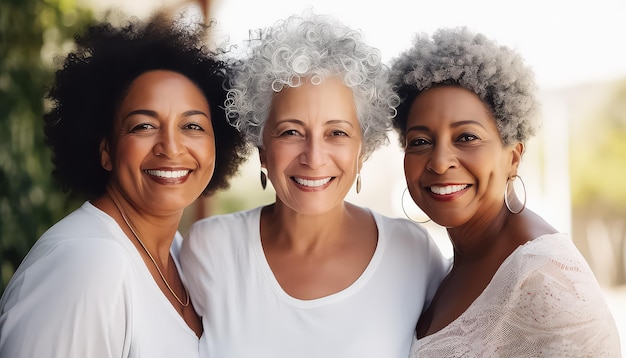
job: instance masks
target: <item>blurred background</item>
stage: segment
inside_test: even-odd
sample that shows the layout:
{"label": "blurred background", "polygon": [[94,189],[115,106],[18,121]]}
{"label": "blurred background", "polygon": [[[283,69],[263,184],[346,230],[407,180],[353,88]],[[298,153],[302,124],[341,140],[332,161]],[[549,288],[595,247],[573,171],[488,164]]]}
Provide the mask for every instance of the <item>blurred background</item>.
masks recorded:
{"label": "blurred background", "polygon": [[[415,32],[433,32],[438,27],[467,26],[520,51],[535,72],[540,91],[543,125],[541,132],[528,143],[520,174],[526,185],[528,207],[541,215],[560,231],[567,232],[588,261],[602,286],[621,331],[623,349],[626,355],[626,52],[624,45],[626,2],[622,0],[505,2],[493,0],[451,1],[442,2],[389,0],[365,6],[364,1],[302,0],[216,0],[194,1],[166,0],[1,0],[0,12],[0,293],[35,240],[50,226],[82,203],[70,199],[52,184],[50,157],[43,140],[42,114],[46,107],[43,94],[59,63],[54,60],[72,48],[72,37],[87,23],[115,8],[143,18],[162,6],[173,12],[183,12],[206,21],[213,20],[213,37],[209,46],[227,48],[234,57],[242,54],[249,30],[267,26],[282,18],[308,10],[333,15],[346,24],[362,30],[370,44],[380,48],[385,63],[409,47]],[[395,217],[404,216],[401,197],[405,187],[402,164],[403,154],[393,134],[389,145],[374,153],[362,170],[362,191],[358,196],[353,189],[347,200]],[[262,192],[259,180],[259,162],[255,152],[228,190],[209,198],[202,198],[187,211],[180,229],[184,234],[192,222],[201,217],[250,208],[272,202],[274,194],[271,187]],[[426,225],[444,253],[450,257],[452,252],[444,230],[433,224]]]}

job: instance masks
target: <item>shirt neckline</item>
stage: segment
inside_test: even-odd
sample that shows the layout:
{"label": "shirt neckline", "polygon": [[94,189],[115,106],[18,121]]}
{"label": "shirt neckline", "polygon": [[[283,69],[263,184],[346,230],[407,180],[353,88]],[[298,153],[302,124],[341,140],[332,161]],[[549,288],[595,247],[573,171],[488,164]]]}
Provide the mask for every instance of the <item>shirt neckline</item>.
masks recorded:
{"label": "shirt neckline", "polygon": [[326,305],[349,298],[363,287],[373,275],[380,263],[387,243],[385,235],[381,234],[385,231],[383,219],[376,213],[366,208],[374,219],[378,231],[376,248],[366,268],[356,280],[350,285],[342,290],[323,297],[308,300],[295,298],[283,290],[275,276],[265,256],[261,241],[260,232],[260,218],[263,207],[257,207],[252,213],[250,222],[252,235],[250,235],[252,247],[260,269],[268,284],[274,293],[284,302],[292,306],[300,308],[313,308]]}

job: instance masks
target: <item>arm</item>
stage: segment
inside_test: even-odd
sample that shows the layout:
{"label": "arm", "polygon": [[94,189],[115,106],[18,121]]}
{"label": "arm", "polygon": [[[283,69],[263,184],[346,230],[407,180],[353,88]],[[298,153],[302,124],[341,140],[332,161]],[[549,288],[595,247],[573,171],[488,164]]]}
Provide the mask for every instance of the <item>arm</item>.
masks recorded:
{"label": "arm", "polygon": [[527,274],[513,292],[503,320],[508,325],[507,329],[513,342],[523,346],[533,347],[539,356],[620,356],[619,338],[616,327],[595,278],[586,264],[574,264],[553,259],[547,259],[545,263]]}
{"label": "arm", "polygon": [[130,266],[124,250],[114,243],[105,240],[81,238],[64,240],[51,247],[40,245],[30,256],[37,259],[23,263],[26,267],[18,271],[3,296],[1,304],[0,323],[0,357],[23,358],[81,358],[88,357],[93,358],[124,357],[128,355],[130,315],[129,294],[126,277]]}

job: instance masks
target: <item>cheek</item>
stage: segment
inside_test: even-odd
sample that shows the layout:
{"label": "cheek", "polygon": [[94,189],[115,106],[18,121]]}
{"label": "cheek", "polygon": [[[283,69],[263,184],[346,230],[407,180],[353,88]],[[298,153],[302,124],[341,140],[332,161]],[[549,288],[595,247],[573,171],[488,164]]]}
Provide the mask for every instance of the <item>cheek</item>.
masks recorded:
{"label": "cheek", "polygon": [[416,157],[411,155],[405,155],[404,162],[404,167],[405,175],[407,179],[417,179],[422,174],[424,166],[423,161]]}
{"label": "cheek", "polygon": [[119,141],[112,154],[113,165],[117,167],[129,165],[139,165],[143,161],[147,154],[151,151],[152,147],[141,141],[122,140]]}

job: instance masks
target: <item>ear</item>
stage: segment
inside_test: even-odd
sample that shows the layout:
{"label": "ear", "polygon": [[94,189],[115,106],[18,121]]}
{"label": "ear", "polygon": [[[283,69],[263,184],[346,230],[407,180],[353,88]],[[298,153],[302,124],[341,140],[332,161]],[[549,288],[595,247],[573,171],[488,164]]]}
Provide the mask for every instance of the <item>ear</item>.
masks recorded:
{"label": "ear", "polygon": [[360,172],[362,169],[364,163],[367,158],[366,159],[362,152],[359,156],[357,166],[357,173],[361,173]]}
{"label": "ear", "polygon": [[100,154],[101,166],[107,171],[112,171],[112,163],[108,140],[103,138],[100,143],[99,150],[100,150]]}
{"label": "ear", "polygon": [[511,160],[511,171],[510,176],[517,175],[517,174],[521,160],[524,150],[524,144],[520,142],[517,142],[511,146],[511,151],[512,155]]}

